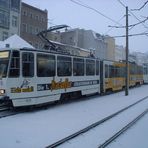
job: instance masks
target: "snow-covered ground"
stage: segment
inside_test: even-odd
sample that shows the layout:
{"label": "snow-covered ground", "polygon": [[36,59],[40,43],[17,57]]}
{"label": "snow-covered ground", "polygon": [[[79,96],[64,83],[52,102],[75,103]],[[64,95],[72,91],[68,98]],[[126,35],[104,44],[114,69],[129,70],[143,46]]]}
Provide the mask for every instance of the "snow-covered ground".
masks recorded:
{"label": "snow-covered ground", "polygon": [[[34,112],[28,112],[0,119],[0,148],[43,148],[48,145],[85,127],[92,123],[93,123],[128,105],[133,103],[143,97],[148,96],[148,85],[143,85],[143,86],[129,90],[129,95],[125,97],[125,92],[121,92],[110,95],[104,96],[100,96],[102,97],[96,96],[95,98],[72,102],[50,107],[46,110],[42,110]],[[139,148],[139,145],[135,143],[140,143],[140,147],[147,148],[148,144],[147,138],[148,136],[148,130],[147,126],[148,120],[148,115],[146,115],[133,127],[130,130],[109,146],[109,148],[117,148],[115,147],[122,148],[129,148],[133,147],[135,148]],[[142,146],[141,144],[144,140],[144,144]]]}

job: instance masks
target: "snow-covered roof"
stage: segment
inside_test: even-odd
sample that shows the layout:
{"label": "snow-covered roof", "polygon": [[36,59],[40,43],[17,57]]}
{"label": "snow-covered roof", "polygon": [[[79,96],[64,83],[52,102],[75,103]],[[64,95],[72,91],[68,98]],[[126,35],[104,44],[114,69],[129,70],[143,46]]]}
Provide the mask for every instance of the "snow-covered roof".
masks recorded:
{"label": "snow-covered roof", "polygon": [[9,44],[9,47],[12,48],[25,48],[23,47],[30,48],[35,48],[26,41],[17,35],[16,34],[12,36],[5,40],[0,42],[0,48],[2,48],[6,47],[7,44]]}

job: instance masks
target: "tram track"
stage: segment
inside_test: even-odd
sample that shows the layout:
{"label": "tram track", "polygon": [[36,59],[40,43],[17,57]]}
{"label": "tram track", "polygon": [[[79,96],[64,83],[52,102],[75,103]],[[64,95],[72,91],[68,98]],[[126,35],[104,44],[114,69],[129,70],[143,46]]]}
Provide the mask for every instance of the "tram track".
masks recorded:
{"label": "tram track", "polygon": [[2,118],[10,116],[15,115],[21,112],[16,111],[9,107],[5,105],[1,104],[0,107],[0,118]]}
{"label": "tram track", "polygon": [[2,107],[4,108],[0,108],[0,112],[6,111],[10,109],[6,107]]}
{"label": "tram track", "polygon": [[0,119],[6,117],[16,115],[20,113],[23,113],[28,111],[24,109],[16,109],[9,107],[5,105],[0,105]]}
{"label": "tram track", "polygon": [[[79,136],[80,135],[85,133],[92,129],[101,125],[107,121],[115,117],[121,113],[129,109],[143,101],[147,99],[148,99],[148,96],[147,96],[143,98],[128,106],[112,114],[111,115],[104,118],[84,128],[66,137],[61,139],[61,140],[55,142],[45,147],[48,148],[54,148],[63,144]],[[98,147],[101,148],[103,147]],[[146,112],[148,112],[147,110]]]}
{"label": "tram track", "polygon": [[145,115],[148,113],[148,109],[147,109],[144,111],[133,120],[126,125],[112,136],[105,141],[105,142],[101,144],[98,148],[105,148],[107,146],[121,135],[131,127]]}
{"label": "tram track", "polygon": [[4,112],[0,112],[0,118],[2,118],[14,115],[18,114],[18,112],[8,111],[2,111]]}
{"label": "tram track", "polygon": [[9,108],[11,107],[9,107],[4,104],[0,104],[0,112],[6,111],[11,109]]}

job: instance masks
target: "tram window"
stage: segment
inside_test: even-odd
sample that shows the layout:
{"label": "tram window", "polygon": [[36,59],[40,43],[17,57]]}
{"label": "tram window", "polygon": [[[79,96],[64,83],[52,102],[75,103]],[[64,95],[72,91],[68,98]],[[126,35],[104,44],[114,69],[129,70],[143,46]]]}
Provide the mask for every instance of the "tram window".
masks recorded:
{"label": "tram window", "polygon": [[56,56],[52,55],[38,54],[37,57],[37,76],[40,77],[51,77],[55,76],[55,57]]}
{"label": "tram window", "polygon": [[115,77],[114,66],[110,65],[109,66],[109,78],[114,78]]}
{"label": "tram window", "polygon": [[135,74],[135,65],[134,64],[130,64],[129,68],[130,74],[133,74],[131,75]]}
{"label": "tram window", "polygon": [[145,75],[148,74],[148,70],[147,67],[144,67],[143,72]]}
{"label": "tram window", "polygon": [[116,67],[117,71],[117,75],[115,76],[119,77],[122,77],[123,75],[123,67]]}
{"label": "tram window", "polygon": [[142,66],[138,66],[138,75],[141,75],[142,73]]}
{"label": "tram window", "polygon": [[25,77],[33,77],[34,75],[34,54],[29,52],[26,52],[22,53],[22,75]]}
{"label": "tram window", "polygon": [[95,61],[90,59],[86,59],[86,75],[95,75]]}
{"label": "tram window", "polygon": [[139,72],[139,66],[137,66],[137,70],[136,73],[138,76]]}
{"label": "tram window", "polygon": [[119,77],[119,68],[116,66],[114,66],[113,69],[113,73],[114,73],[113,77]]}
{"label": "tram window", "polygon": [[115,77],[120,77],[121,75],[121,67],[116,66],[115,69]]}
{"label": "tram window", "polygon": [[119,70],[119,77],[124,77],[124,67],[120,67]]}
{"label": "tram window", "polygon": [[3,78],[1,77],[6,77],[8,68],[9,58],[10,60],[9,56],[9,52],[7,51],[0,51],[0,77]]}
{"label": "tram window", "polygon": [[76,76],[83,76],[84,74],[84,59],[76,58],[74,58],[73,61],[73,75]]}
{"label": "tram window", "polygon": [[118,75],[118,69],[115,65],[114,70],[114,77],[117,77]]}
{"label": "tram window", "polygon": [[137,72],[137,65],[134,64],[132,67],[133,67],[133,74],[136,74]]}
{"label": "tram window", "polygon": [[109,70],[108,66],[109,65],[105,64],[105,78],[108,78]]}
{"label": "tram window", "polygon": [[62,56],[58,56],[57,59],[57,75],[60,76],[71,76],[72,72],[72,62],[71,57]]}
{"label": "tram window", "polygon": [[96,61],[96,75],[99,75],[99,63],[100,65],[99,61]]}
{"label": "tram window", "polygon": [[18,51],[13,51],[12,54],[11,62],[10,66],[9,77],[19,77],[20,73],[20,55]]}

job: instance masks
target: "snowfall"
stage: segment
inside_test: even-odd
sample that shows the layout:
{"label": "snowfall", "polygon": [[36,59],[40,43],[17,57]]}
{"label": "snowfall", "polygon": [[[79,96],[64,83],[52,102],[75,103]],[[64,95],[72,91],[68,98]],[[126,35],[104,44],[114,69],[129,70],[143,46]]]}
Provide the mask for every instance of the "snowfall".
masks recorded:
{"label": "snowfall", "polygon": [[[104,96],[90,96],[87,98],[80,99],[75,101],[71,101],[56,105],[51,105],[46,109],[39,109],[39,110],[22,113],[16,115],[3,118],[0,119],[0,148],[44,148],[49,145],[56,141],[61,139],[101,119],[129,105],[143,97],[148,96],[148,85],[143,85],[143,86],[135,88],[129,90],[129,95],[125,97],[125,93],[124,91]],[[148,121],[148,114],[147,114],[139,120],[134,126],[129,129],[108,146],[108,148],[148,148],[148,127],[147,129]],[[73,142],[69,142],[64,145],[61,145],[61,147],[86,148],[97,148],[99,143],[98,142],[101,137],[97,134],[89,140],[83,141],[85,138],[85,133],[80,140],[73,140]],[[148,108],[148,99],[143,104],[144,108]],[[112,127],[117,127],[115,122],[114,125],[110,125],[112,129]],[[107,131],[102,134],[108,133]]]}

